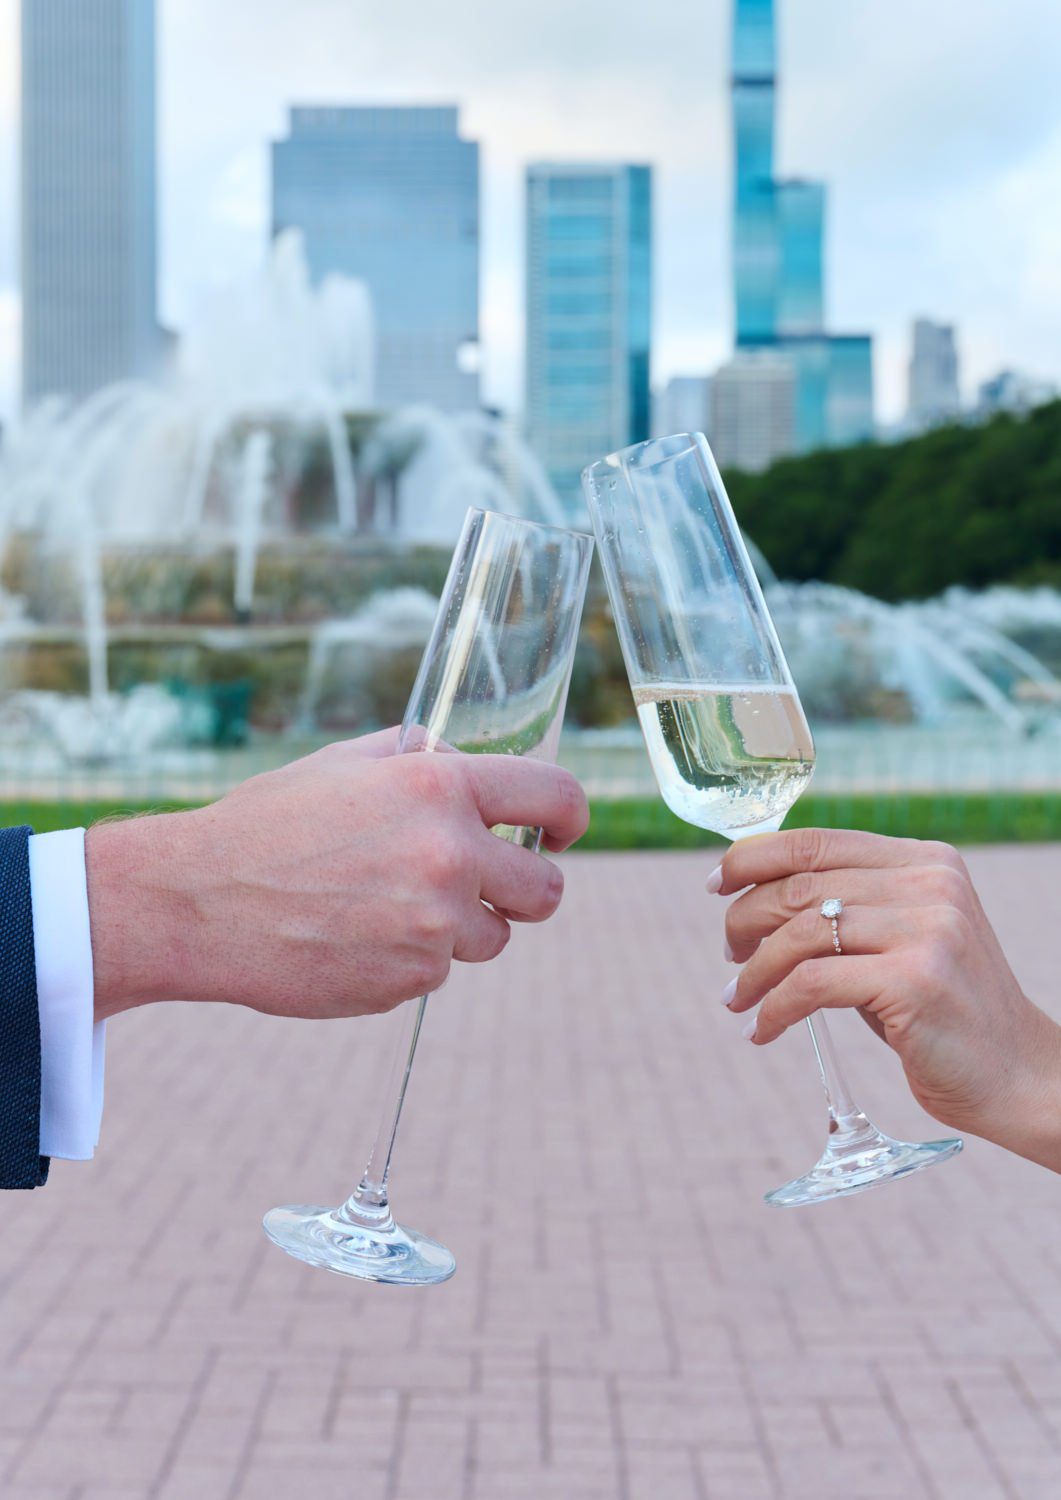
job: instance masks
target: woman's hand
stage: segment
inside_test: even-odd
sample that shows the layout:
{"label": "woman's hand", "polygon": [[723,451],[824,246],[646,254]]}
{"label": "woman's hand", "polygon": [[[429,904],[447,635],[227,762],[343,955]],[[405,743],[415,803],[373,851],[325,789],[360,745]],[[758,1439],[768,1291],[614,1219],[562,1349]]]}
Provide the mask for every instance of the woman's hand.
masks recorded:
{"label": "woman's hand", "polygon": [[[735,1013],[760,1008],[745,1032],[755,1044],[767,1044],[820,1008],[854,1007],[900,1058],[915,1098],[937,1120],[993,1141],[1061,1172],[1061,1028],[1025,997],[1008,964],[959,855],[948,845],[852,832],[807,829],[755,837],[731,846],[708,888],[724,895],[742,891],[726,913],[728,954],[744,968],[722,998]],[[843,955],[834,953],[831,925],[819,912],[822,901],[839,897],[844,903],[838,926]]]}

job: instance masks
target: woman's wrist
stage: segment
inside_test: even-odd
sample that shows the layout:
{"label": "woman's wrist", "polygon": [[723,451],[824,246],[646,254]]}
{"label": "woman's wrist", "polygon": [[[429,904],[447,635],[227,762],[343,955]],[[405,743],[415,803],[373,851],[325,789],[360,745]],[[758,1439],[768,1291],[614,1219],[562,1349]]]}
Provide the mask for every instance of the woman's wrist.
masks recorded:
{"label": "woman's wrist", "polygon": [[1029,1000],[1030,1023],[1024,1045],[1015,1057],[1005,1052],[1011,1041],[1004,1033],[999,1036],[999,1070],[1006,1075],[1004,1087],[1000,1091],[998,1119],[992,1121],[992,1128],[983,1132],[987,1138],[1013,1152],[1061,1174],[1061,1027]]}

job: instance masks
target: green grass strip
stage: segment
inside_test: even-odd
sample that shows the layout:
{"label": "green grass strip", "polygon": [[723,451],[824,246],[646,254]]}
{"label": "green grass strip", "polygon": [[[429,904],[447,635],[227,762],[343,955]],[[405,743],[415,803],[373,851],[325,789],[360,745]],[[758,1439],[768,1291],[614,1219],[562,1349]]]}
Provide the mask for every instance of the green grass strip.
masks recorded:
{"label": "green grass strip", "polygon": [[[895,837],[932,838],[955,844],[1061,841],[1061,794],[1051,792],[963,794],[942,792],[929,794],[810,794],[801,799],[786,820],[786,827],[852,827]],[[593,803],[591,828],[579,847],[583,849],[693,849],[726,842],[720,838],[679,821],[660,799],[628,799]]]}
{"label": "green grass strip", "polygon": [[[1061,841],[1061,794],[1053,792],[964,794],[942,791],[929,794],[810,794],[801,799],[786,821],[786,826],[853,827],[893,836],[941,839],[954,844]],[[724,840],[679,821],[658,798],[594,801],[591,828],[579,847],[588,850],[657,849],[695,849]],[[0,827],[26,823],[39,832],[92,823],[108,816],[175,810],[190,804],[90,802],[12,802],[0,805]]]}

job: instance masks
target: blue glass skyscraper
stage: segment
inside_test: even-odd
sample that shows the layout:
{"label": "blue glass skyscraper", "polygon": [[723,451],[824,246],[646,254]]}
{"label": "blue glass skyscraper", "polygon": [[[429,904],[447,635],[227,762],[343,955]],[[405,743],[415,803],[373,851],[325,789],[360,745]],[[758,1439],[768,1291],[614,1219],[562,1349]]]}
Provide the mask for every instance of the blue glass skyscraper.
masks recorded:
{"label": "blue glass skyscraper", "polygon": [[825,190],[823,183],[802,179],[777,179],[774,168],[776,77],[774,0],[735,0],[732,57],[732,93],[734,164],[733,262],[736,360],[745,351],[768,349],[788,360],[794,374],[792,440],[797,451],[858,442],[873,434],[871,339],[866,335],[835,337],[825,331],[823,253]]}
{"label": "blue glass skyscraper", "polygon": [[799,179],[777,181],[774,186],[777,276],[775,299],[776,333],[783,337],[820,333],[824,325],[822,247],[824,223],[825,189],[821,183]]}
{"label": "blue glass skyscraper", "polygon": [[651,170],[647,166],[567,163],[532,165],[527,171],[527,271],[526,404],[528,441],[542,461],[561,500],[574,512],[581,509],[580,469],[603,454],[650,436],[651,236]]}
{"label": "blue glass skyscraper", "polygon": [[734,184],[734,267],[737,346],[772,341],[776,334],[778,263],[777,210],[774,175],[775,56],[772,0],[739,0],[733,38],[732,100],[735,159]]}
{"label": "blue glass skyscraper", "polygon": [[376,331],[376,392],[385,408],[423,401],[448,412],[477,407],[480,398],[475,360],[479,323],[479,145],[461,136],[456,106],[293,107],[288,136],[272,146],[272,226],[274,235],[291,226],[303,232],[309,269],[316,282],[334,271],[363,280],[371,293]]}

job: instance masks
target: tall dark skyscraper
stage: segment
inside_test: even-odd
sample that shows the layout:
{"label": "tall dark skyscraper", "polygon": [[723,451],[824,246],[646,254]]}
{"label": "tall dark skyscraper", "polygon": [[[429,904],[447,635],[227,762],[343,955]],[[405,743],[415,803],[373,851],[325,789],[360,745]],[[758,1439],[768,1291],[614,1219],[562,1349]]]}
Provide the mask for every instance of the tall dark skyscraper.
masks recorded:
{"label": "tall dark skyscraper", "polygon": [[[823,242],[826,190],[820,181],[778,178],[775,173],[776,54],[774,0],[735,0],[732,55],[733,181],[733,277],[736,355],[715,384],[721,426],[712,433],[721,450],[720,462],[742,462],[753,449],[761,463],[785,451],[849,444],[873,435],[872,350],[869,335],[834,336],[825,332]],[[792,420],[780,422],[779,384],[786,364],[791,371]],[[764,413],[755,411],[756,371],[769,368],[772,377],[763,389]],[[751,449],[734,429],[737,412],[758,431]],[[740,401],[729,400],[739,389]]]}
{"label": "tall dark skyscraper", "polygon": [[27,402],[52,393],[81,398],[109,382],[148,373],[162,351],[156,316],[155,0],[22,0],[22,242],[23,394]]}

